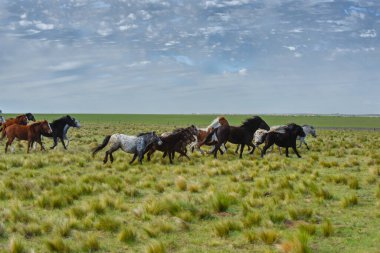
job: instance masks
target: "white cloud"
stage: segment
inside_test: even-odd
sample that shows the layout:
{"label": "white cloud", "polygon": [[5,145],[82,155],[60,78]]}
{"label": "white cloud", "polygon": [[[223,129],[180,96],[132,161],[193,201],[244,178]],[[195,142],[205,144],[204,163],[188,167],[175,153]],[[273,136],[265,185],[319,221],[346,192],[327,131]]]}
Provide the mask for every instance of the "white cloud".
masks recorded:
{"label": "white cloud", "polygon": [[84,64],[83,62],[73,61],[67,61],[69,62],[64,62],[57,65],[56,65],[49,67],[50,70],[57,71],[63,71],[72,70],[80,67]]}
{"label": "white cloud", "polygon": [[33,23],[35,24],[36,28],[37,28],[41,30],[50,30],[54,29],[54,24],[47,24],[40,21],[34,21]]}
{"label": "white cloud", "polygon": [[361,32],[359,36],[363,38],[376,38],[377,36],[377,34],[375,30],[373,29],[369,30],[366,30]]}

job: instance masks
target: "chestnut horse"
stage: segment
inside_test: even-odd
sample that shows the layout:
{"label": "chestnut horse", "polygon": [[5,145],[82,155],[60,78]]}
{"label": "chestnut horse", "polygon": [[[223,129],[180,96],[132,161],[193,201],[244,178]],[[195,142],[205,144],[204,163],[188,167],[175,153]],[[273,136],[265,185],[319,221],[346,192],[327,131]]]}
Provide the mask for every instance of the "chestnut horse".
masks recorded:
{"label": "chestnut horse", "polygon": [[2,135],[1,139],[3,139],[5,136],[5,128],[15,124],[22,125],[27,125],[28,121],[28,120],[35,121],[35,119],[34,115],[30,113],[27,113],[25,114],[20,115],[15,118],[10,118],[5,121],[6,122],[1,125],[0,125],[2,129]]}
{"label": "chestnut horse", "polygon": [[52,130],[49,124],[46,120],[38,122],[28,125],[20,125],[16,124],[9,126],[5,129],[5,133],[8,140],[6,144],[5,151],[7,154],[8,146],[11,146],[15,138],[19,139],[20,140],[27,140],[28,144],[27,153],[29,153],[30,149],[32,146],[34,142],[36,142],[40,144],[41,148],[41,150],[45,150],[41,140],[41,134],[43,133],[47,134],[51,134]]}
{"label": "chestnut horse", "polygon": [[[220,126],[229,125],[229,124],[225,117],[221,116],[219,116],[206,128],[200,128],[198,129],[197,140],[191,144],[190,145],[192,152],[196,149],[202,153],[204,155],[204,151],[199,148],[203,145],[207,145],[212,146],[214,147],[210,150],[210,153],[214,152],[215,146],[214,146],[218,141],[216,135],[217,134],[213,134],[210,140],[206,142],[206,139],[210,134],[212,132]],[[224,144],[222,146],[224,150],[224,152],[226,152],[226,148]]]}

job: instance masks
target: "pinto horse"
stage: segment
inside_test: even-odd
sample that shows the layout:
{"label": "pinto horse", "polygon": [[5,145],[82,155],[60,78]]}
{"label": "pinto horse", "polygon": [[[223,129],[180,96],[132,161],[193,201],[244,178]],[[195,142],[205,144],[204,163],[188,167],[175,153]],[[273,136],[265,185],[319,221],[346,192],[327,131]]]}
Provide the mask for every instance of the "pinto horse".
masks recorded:
{"label": "pinto horse", "polygon": [[216,160],[218,151],[221,151],[222,155],[223,153],[220,148],[223,146],[226,152],[226,150],[225,145],[228,140],[230,133],[230,126],[227,120],[223,117],[219,117],[220,126],[219,126],[206,136],[205,140],[201,142],[201,143],[197,145],[200,146],[204,144],[209,145],[214,145],[214,148],[209,152],[214,154],[214,157]]}
{"label": "pinto horse", "polygon": [[[199,128],[198,131],[197,136],[197,140],[194,142],[190,144],[190,145],[192,152],[196,149],[202,153],[200,154],[204,154],[204,151],[199,148],[203,145],[207,145],[212,146],[214,147],[210,150],[210,154],[214,151],[215,147],[214,145],[218,142],[217,137],[215,133],[212,134],[206,142],[207,137],[213,132],[213,131],[221,126],[229,125],[229,124],[225,117],[221,116],[219,116],[206,128]],[[222,144],[222,146],[224,150],[224,152],[226,152],[226,148],[224,144]]]}
{"label": "pinto horse", "polygon": [[50,134],[52,131],[49,124],[46,120],[38,122],[28,125],[20,125],[16,124],[9,126],[5,129],[5,134],[8,140],[6,144],[5,151],[7,154],[8,146],[11,146],[15,138],[19,139],[20,140],[27,140],[28,144],[27,153],[29,153],[30,149],[32,146],[34,142],[36,142],[40,144],[41,148],[41,150],[45,150],[41,140],[41,134],[44,133]]}
{"label": "pinto horse", "polygon": [[261,155],[262,158],[265,154],[267,149],[271,147],[274,143],[275,144],[280,147],[285,147],[286,149],[286,156],[289,157],[289,153],[288,150],[290,146],[299,158],[301,158],[297,150],[296,143],[297,137],[305,137],[305,133],[302,127],[296,124],[292,123],[290,124],[289,124],[285,127],[279,130],[267,132],[264,137],[265,139],[265,145],[262,150]]}

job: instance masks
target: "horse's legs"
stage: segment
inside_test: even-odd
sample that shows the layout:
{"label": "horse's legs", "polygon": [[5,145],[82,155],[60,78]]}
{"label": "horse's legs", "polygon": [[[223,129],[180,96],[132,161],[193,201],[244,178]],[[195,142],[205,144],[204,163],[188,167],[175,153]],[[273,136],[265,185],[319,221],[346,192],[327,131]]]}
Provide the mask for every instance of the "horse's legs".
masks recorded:
{"label": "horse's legs", "polygon": [[308,145],[307,144],[305,140],[303,141],[306,146],[308,150],[310,150]]}
{"label": "horse's legs", "polygon": [[289,153],[288,149],[290,148],[286,147],[285,154],[286,152],[286,157],[289,157]]}
{"label": "horse's legs", "polygon": [[266,153],[267,149],[268,149],[275,143],[272,141],[267,141],[264,146],[261,152],[261,157],[263,158]]}
{"label": "horse's legs", "polygon": [[278,145],[279,154],[282,155],[282,148],[279,146]]}
{"label": "horse's legs", "polygon": [[13,136],[13,138],[9,138],[7,142],[6,141],[5,152],[6,154],[8,150],[8,146],[12,145],[14,138]]}
{"label": "horse's legs", "polygon": [[300,154],[298,152],[295,144],[291,146],[293,147],[292,148],[295,153],[298,157],[299,158],[301,158]]}
{"label": "horse's legs", "polygon": [[256,148],[251,142],[248,146],[248,147],[252,147],[252,150],[248,153],[250,154],[254,154],[255,148]]}
{"label": "horse's legs", "polygon": [[244,143],[239,146],[241,146],[240,151],[239,159],[240,158],[241,159],[242,158],[243,150],[244,150],[245,144]]}
{"label": "horse's legs", "polygon": [[144,157],[144,152],[142,151],[140,151],[138,155],[139,157],[138,161],[139,161],[140,164],[142,164],[142,161]]}
{"label": "horse's legs", "polygon": [[62,137],[60,137],[61,142],[65,150],[67,150],[66,143],[65,145],[64,138]]}
{"label": "horse's legs", "polygon": [[58,137],[54,135],[53,137],[53,141],[54,143],[52,147],[50,147],[50,149],[54,149],[58,144]]}
{"label": "horse's legs", "polygon": [[131,161],[130,162],[131,165],[135,160],[137,158],[137,154],[135,153]]}
{"label": "horse's legs", "polygon": [[235,154],[238,154],[238,151],[240,147],[240,145],[238,144],[235,151]]}

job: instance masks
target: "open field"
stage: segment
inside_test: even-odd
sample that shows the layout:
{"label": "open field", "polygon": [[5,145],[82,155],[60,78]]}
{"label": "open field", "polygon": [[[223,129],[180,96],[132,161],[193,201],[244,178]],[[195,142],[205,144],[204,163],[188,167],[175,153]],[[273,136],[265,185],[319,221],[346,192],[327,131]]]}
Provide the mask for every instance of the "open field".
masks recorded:
{"label": "open field", "polygon": [[[245,152],[242,160],[233,153],[235,145],[229,145],[229,152],[215,160],[210,156],[195,153],[190,155],[192,160],[176,159],[173,166],[157,152],[150,163],[144,160],[143,165],[127,164],[133,156],[120,151],[113,154],[117,160],[111,165],[102,165],[104,152],[100,152],[93,160],[89,150],[103,140],[104,136],[116,132],[135,134],[140,132],[154,130],[159,133],[194,123],[205,127],[216,115],[80,115],[76,115],[84,127],[68,130],[71,141],[68,151],[64,151],[60,144],[56,150],[50,150],[45,153],[36,150],[27,156],[25,143],[16,144],[16,153],[4,154],[4,142],[0,142],[0,252],[327,252],[379,252],[380,222],[380,131],[318,130],[318,139],[309,138],[310,151],[303,148],[299,151],[303,157],[299,160],[291,151],[289,159],[275,150],[262,159],[257,152],[252,157]],[[337,117],[304,117],[262,116],[271,125],[292,122],[312,124],[321,127],[345,127],[376,128],[380,126],[379,118]],[[246,116],[227,116],[232,124],[238,125]],[[58,115],[35,115],[39,119],[46,118],[50,120]],[[44,138],[45,145],[49,147],[53,141]]]}
{"label": "open field", "polygon": [[[113,123],[136,124],[144,126],[158,125],[171,126],[179,126],[195,124],[201,126],[206,126],[219,115],[177,115],[141,114],[70,114],[84,123]],[[380,117],[356,116],[314,116],[296,115],[292,116],[280,115],[259,115],[270,125],[279,125],[291,122],[303,125],[304,124],[309,124],[317,127],[332,128],[380,128]],[[253,115],[226,115],[227,118],[232,125],[239,125],[243,120]],[[58,114],[36,114],[36,118],[51,120],[56,119],[62,115]],[[16,116],[15,114],[5,114],[5,118]]]}

